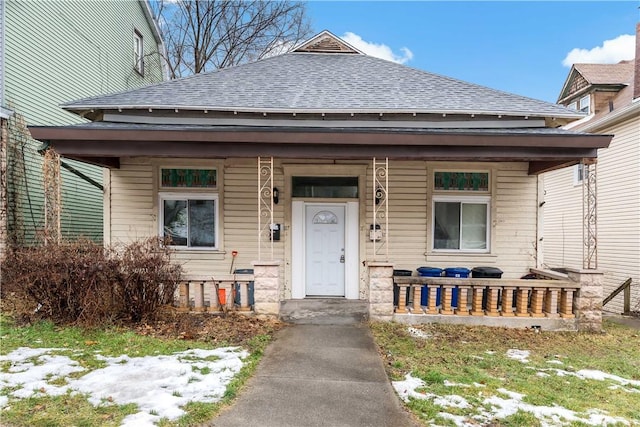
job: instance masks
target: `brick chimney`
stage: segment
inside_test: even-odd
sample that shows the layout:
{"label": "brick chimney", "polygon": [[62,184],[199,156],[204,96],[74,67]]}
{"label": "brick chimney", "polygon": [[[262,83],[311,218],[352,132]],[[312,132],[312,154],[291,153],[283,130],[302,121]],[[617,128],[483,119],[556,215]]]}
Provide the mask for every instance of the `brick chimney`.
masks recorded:
{"label": "brick chimney", "polygon": [[640,98],[640,21],[636,25],[635,55],[634,64],[634,89],[633,98],[635,99]]}

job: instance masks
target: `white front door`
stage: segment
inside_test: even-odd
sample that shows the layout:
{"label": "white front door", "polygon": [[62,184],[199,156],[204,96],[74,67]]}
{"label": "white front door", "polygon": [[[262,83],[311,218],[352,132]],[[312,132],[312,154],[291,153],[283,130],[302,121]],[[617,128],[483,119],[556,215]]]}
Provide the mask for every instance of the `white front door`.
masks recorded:
{"label": "white front door", "polygon": [[345,296],[345,205],[316,205],[305,205],[305,246],[306,296]]}

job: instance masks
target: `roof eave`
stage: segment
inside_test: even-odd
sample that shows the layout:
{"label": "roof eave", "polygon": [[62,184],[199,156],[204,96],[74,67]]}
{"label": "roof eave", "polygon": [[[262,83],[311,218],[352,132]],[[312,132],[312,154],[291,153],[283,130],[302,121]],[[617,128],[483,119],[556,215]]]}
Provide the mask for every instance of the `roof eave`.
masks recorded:
{"label": "roof eave", "polygon": [[560,119],[577,120],[584,117],[585,113],[568,111],[548,112],[515,111],[497,110],[467,110],[445,109],[434,110],[426,108],[422,109],[382,109],[378,108],[326,109],[271,108],[223,107],[208,106],[162,105],[79,105],[67,104],[63,108],[68,111],[83,117],[93,120],[105,111],[109,110],[121,112],[125,110],[136,111],[151,111],[155,110],[162,111],[205,111],[211,113],[219,112],[224,113],[291,114],[399,114],[414,115],[418,114],[441,115],[463,115],[492,116],[553,118]]}

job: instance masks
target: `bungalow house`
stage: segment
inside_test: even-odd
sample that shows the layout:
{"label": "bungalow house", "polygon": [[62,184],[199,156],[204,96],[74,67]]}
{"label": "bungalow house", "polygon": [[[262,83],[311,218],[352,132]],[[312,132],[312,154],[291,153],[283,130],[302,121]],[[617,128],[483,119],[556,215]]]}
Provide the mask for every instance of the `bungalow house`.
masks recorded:
{"label": "bungalow house", "polygon": [[[640,22],[636,28],[636,58],[613,64],[574,64],[569,72],[560,92],[558,103],[573,109],[583,111],[588,115],[579,121],[568,124],[565,128],[575,131],[614,135],[610,147],[599,152],[597,164],[597,241],[598,249],[597,268],[603,272],[604,298],[630,279],[631,287],[625,298],[624,292],[619,294],[606,304],[605,310],[620,313],[640,308]],[[581,267],[584,259],[584,247],[582,240],[583,213],[582,208],[583,188],[588,182],[587,176],[580,165],[543,174],[546,205],[544,209],[544,263],[551,268]]]}
{"label": "bungalow house", "polygon": [[[177,261],[183,264],[189,278],[182,290],[183,303],[193,298],[194,309],[217,309],[212,283],[222,285],[232,271],[253,267],[254,295],[242,284],[240,308],[288,318],[351,310],[375,318],[408,321],[483,321],[515,326],[556,322],[548,327],[575,327],[574,304],[598,311],[590,299],[600,286],[590,273],[578,270],[559,280],[519,280],[537,265],[540,232],[538,174],[596,157],[598,149],[608,146],[611,136],[566,131],[560,127],[584,115],[564,107],[491,89],[370,57],[325,30],[289,53],[222,70],[124,92],[66,103],[63,108],[93,121],[83,125],[31,128],[36,137],[49,141],[60,155],[105,166],[105,242],[118,243],[158,235],[172,238]],[[440,268],[494,266],[503,272],[502,278],[415,277],[417,267]],[[409,303],[400,297],[394,313],[393,284],[410,291]],[[413,271],[413,277],[398,277],[397,270]],[[590,322],[598,316],[577,316]],[[512,291],[516,291],[516,305],[512,307]]]}

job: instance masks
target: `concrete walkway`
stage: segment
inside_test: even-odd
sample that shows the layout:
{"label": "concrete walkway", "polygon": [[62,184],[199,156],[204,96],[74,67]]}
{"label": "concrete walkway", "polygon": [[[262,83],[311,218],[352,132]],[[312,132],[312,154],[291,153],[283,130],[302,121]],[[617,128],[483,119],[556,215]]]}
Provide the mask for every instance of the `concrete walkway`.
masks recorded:
{"label": "concrete walkway", "polygon": [[386,375],[382,361],[377,352],[370,330],[366,324],[350,325],[292,325],[279,332],[275,340],[268,348],[255,374],[249,381],[234,404],[225,410],[208,425],[223,427],[246,426],[277,427],[302,426],[306,427],[325,426],[389,426],[408,427],[417,425],[402,407]]}

